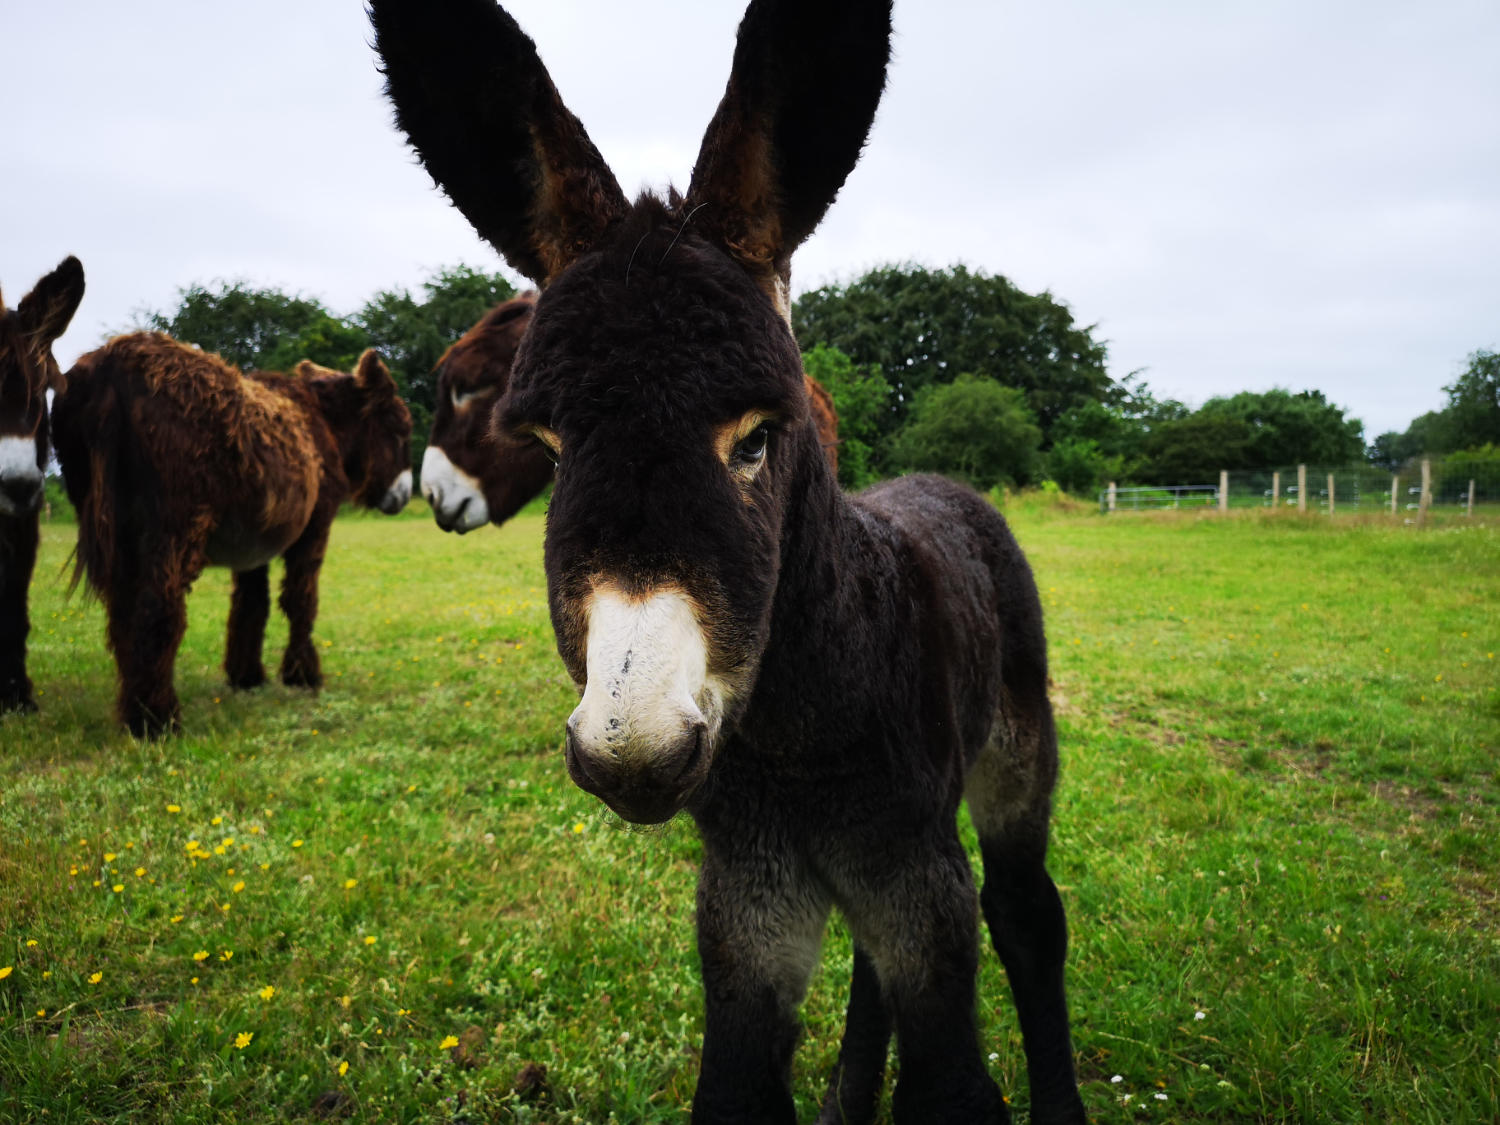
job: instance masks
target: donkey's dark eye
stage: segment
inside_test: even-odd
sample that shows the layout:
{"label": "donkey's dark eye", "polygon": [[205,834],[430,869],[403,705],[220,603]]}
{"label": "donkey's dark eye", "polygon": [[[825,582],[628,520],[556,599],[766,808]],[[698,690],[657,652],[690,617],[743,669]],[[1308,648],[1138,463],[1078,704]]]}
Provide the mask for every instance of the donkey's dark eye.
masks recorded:
{"label": "donkey's dark eye", "polygon": [[556,450],[547,442],[539,436],[533,435],[533,439],[536,445],[555,466],[559,463],[559,456]]}
{"label": "donkey's dark eye", "polygon": [[739,441],[734,447],[731,454],[731,466],[737,468],[752,468],[759,465],[764,459],[769,439],[770,429],[769,424],[761,424]]}

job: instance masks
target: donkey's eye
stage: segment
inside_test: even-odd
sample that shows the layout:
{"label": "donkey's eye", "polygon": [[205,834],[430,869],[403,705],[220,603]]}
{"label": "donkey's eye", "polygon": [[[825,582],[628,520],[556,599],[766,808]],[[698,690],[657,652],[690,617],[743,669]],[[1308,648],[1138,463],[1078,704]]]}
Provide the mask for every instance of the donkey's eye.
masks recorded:
{"label": "donkey's eye", "polygon": [[535,443],[552,463],[555,467],[559,462],[559,454],[553,447],[540,437],[534,438]]}
{"label": "donkey's eye", "polygon": [[770,428],[769,424],[762,423],[734,445],[730,459],[731,467],[738,469],[753,469],[759,466],[764,460],[769,439]]}

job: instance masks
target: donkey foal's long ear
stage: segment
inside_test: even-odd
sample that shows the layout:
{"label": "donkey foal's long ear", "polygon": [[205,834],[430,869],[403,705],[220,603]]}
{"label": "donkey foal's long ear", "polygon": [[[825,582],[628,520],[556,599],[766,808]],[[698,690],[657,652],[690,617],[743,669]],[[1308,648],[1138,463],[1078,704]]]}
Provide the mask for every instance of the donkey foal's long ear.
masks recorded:
{"label": "donkey foal's long ear", "polygon": [[397,122],[431,175],[480,234],[517,270],[543,286],[599,241],[605,230],[628,211],[628,204],[613,175],[577,119],[566,109],[532,43],[510,15],[490,0],[371,0],[370,13]]}
{"label": "donkey foal's long ear", "polygon": [[83,297],[85,284],[83,268],[76,257],[68,256],[50,273],[41,279],[17,308],[23,330],[36,354],[43,355],[66,330]]}
{"label": "donkey foal's long ear", "polygon": [[763,286],[784,311],[791,253],[812,233],[858,160],[883,90],[890,50],[891,0],[752,0],[739,30],[731,75],[723,98],[705,134],[684,206],[696,226],[721,242]]}

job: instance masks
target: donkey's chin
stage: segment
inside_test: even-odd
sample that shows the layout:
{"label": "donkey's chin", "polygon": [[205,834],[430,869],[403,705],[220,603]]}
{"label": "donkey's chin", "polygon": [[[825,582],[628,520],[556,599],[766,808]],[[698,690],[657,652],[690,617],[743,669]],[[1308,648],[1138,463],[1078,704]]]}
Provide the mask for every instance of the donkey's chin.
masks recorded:
{"label": "donkey's chin", "polygon": [[707,778],[712,755],[706,730],[699,726],[689,743],[678,749],[669,758],[644,766],[627,764],[619,758],[590,754],[582,749],[571,729],[566,740],[565,757],[570,776],[581,789],[597,797],[624,820],[641,825],[659,824],[669,820],[685,807]]}

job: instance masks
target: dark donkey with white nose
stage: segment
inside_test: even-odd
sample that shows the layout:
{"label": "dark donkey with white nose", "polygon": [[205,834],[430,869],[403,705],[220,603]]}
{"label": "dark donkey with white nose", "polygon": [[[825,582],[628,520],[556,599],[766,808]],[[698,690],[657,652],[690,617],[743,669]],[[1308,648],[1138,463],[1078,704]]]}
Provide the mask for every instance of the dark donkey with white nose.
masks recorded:
{"label": "dark donkey with white nose", "polygon": [[[935,477],[910,477],[846,498],[821,453],[786,312],[790,254],[813,230],[858,158],[885,82],[891,8],[880,0],[754,0],[743,20],[727,92],[708,128],[686,197],[627,199],[513,19],[488,0],[372,0],[373,20],[398,121],[436,181],[511,265],[543,287],[500,411],[506,428],[541,442],[559,463],[544,544],[550,603],[560,653],[583,698],[567,724],[566,761],[573,779],[631,822],[661,822],[686,808],[703,836],[697,923],[707,1013],[694,1122],[793,1122],[790,1075],[801,1004],[831,908],[844,913],[856,945],[846,1032],[820,1120],[865,1123],[875,1118],[892,1030],[900,1059],[893,1114],[898,1123],[1005,1122],[1008,1113],[977,1043],[975,981],[979,906],[1007,970],[1025,1038],[1034,1121],[1081,1121],[1063,985],[1066,932],[1062,903],[1044,865],[1057,760],[1040,605],[1029,568],[1001,517],[974,492]],[[966,797],[981,841],[986,881],[979,897],[954,822]]]}
{"label": "dark donkey with white nose", "polygon": [[28,593],[40,541],[39,514],[43,502],[45,469],[50,455],[49,420],[45,392],[61,388],[62,377],[51,346],[66,330],[84,293],[84,272],[77,258],[67,257],[10,311],[0,297],[0,712],[35,709],[32,684],[26,672],[26,639],[29,632]]}

